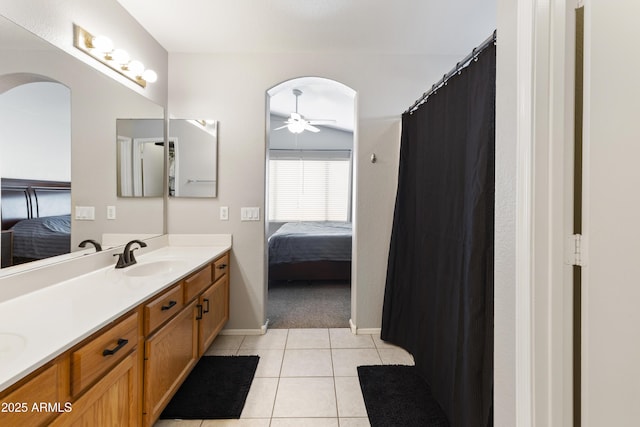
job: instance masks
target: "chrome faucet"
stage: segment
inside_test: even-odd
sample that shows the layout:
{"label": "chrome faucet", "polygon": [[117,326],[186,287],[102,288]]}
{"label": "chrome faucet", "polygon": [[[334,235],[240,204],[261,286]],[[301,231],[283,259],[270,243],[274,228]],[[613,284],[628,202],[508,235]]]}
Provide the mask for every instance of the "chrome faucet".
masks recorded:
{"label": "chrome faucet", "polygon": [[135,259],[133,251],[139,248],[132,248],[132,244],[138,244],[142,248],[148,245],[142,241],[136,239],[131,241],[126,244],[124,248],[123,253],[119,254],[114,254],[114,256],[118,255],[119,257],[115,268],[124,268],[136,264],[136,259]]}
{"label": "chrome faucet", "polygon": [[88,244],[92,244],[95,248],[97,253],[98,252],[102,251],[102,249],[101,244],[96,241],[91,239],[89,239],[82,241],[79,245],[79,247],[83,248]]}

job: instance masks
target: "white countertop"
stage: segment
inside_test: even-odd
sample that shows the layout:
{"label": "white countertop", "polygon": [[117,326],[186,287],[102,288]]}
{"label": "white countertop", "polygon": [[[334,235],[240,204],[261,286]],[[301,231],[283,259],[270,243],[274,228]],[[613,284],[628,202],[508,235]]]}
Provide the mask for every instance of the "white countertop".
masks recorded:
{"label": "white countertop", "polygon": [[[124,269],[116,269],[111,265],[0,303],[0,391],[11,385],[80,342],[84,339],[161,291],[230,249],[231,245],[223,244],[219,246],[168,246],[136,256],[138,264]],[[129,276],[130,269],[164,260],[172,260],[171,267],[150,276],[135,277]]]}

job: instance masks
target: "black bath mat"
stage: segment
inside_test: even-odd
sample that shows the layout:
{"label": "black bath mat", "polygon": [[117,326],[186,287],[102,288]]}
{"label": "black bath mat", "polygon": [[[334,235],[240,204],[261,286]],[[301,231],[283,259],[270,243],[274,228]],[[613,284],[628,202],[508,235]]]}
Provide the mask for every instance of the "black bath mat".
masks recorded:
{"label": "black bath mat", "polygon": [[259,361],[259,356],[203,356],[160,416],[161,419],[239,419]]}
{"label": "black bath mat", "polygon": [[358,375],[371,427],[448,427],[449,425],[445,414],[433,397],[429,386],[416,372],[414,366],[392,365],[378,365],[374,366],[358,366]]}

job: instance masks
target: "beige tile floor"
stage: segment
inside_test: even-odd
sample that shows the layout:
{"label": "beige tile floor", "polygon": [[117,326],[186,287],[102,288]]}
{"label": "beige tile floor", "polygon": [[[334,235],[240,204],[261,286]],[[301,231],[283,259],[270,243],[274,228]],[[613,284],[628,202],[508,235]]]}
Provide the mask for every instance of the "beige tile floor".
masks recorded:
{"label": "beige tile floor", "polygon": [[357,374],[357,366],[376,364],[414,364],[411,355],[402,349],[388,344],[373,335],[355,335],[348,329],[269,329],[265,335],[251,336],[220,335],[208,350],[207,355],[257,355],[261,358],[240,420],[159,420],[154,427],[361,427],[369,425]]}

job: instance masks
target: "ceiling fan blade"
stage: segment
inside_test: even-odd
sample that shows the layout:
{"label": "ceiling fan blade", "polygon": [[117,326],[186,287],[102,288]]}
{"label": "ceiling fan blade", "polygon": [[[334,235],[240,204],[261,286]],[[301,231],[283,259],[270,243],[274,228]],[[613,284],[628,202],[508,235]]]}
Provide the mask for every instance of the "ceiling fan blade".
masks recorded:
{"label": "ceiling fan blade", "polygon": [[284,125],[282,126],[281,126],[272,130],[275,130],[273,131],[283,129],[288,127],[288,125]]}
{"label": "ceiling fan blade", "polygon": [[336,121],[337,120],[329,119],[307,119],[308,123],[313,124],[326,124],[335,123]]}
{"label": "ceiling fan blade", "polygon": [[320,132],[320,129],[308,123],[305,123],[304,129],[310,131],[314,133]]}

